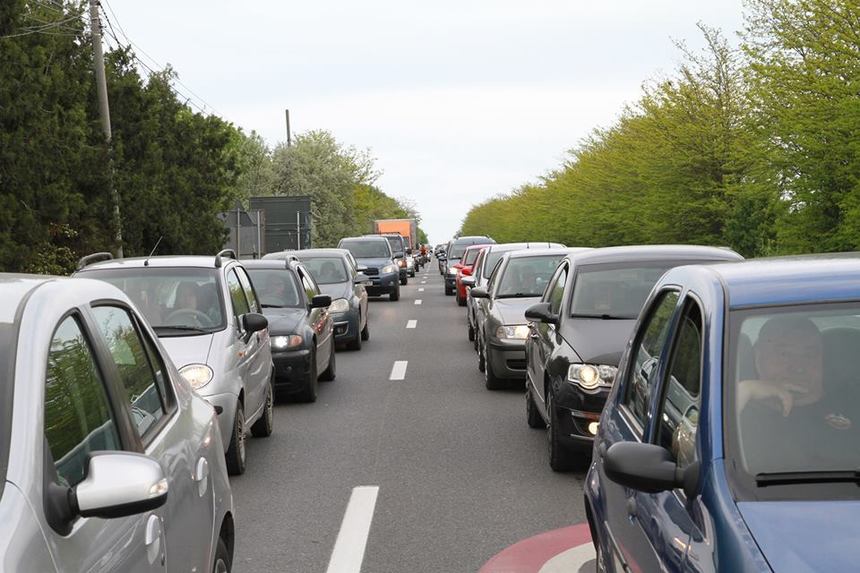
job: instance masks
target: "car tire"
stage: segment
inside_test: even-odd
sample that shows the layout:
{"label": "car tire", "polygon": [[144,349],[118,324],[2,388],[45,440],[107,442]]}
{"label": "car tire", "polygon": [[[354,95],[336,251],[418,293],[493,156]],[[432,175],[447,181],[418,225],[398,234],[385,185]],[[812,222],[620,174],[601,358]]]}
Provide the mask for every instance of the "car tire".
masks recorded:
{"label": "car tire", "polygon": [[316,352],[314,348],[310,354],[309,360],[310,364],[304,385],[302,389],[295,397],[297,401],[308,403],[312,403],[317,400],[318,390],[318,378],[316,362]]}
{"label": "car tire", "polygon": [[484,357],[484,367],[485,387],[489,390],[496,390],[502,388],[504,384],[504,380],[496,376],[492,368],[492,363],[490,357],[491,350],[484,345],[482,346]]}
{"label": "car tire", "polygon": [[268,437],[272,434],[273,428],[273,415],[274,393],[271,381],[269,382],[265,401],[264,410],[262,416],[251,426],[251,432],[254,438]]}
{"label": "car tire", "polygon": [[530,428],[537,429],[545,429],[546,425],[538,410],[534,400],[534,398],[530,388],[527,388],[525,393],[526,405],[526,416],[527,424]]}
{"label": "car tire", "polygon": [[454,294],[454,292],[453,288],[452,288],[446,284],[445,287],[445,294],[446,296],[450,296]]}
{"label": "car tire", "polygon": [[479,338],[476,342],[476,352],[478,359],[478,368],[479,372],[484,373],[486,365],[481,342]]}
{"label": "car tire", "polygon": [[571,453],[561,442],[561,437],[558,431],[559,422],[557,412],[554,406],[554,402],[552,392],[548,389],[546,393],[546,404],[549,421],[546,427],[547,444],[549,463],[552,470],[556,472],[566,472],[574,469],[574,463]]}
{"label": "car tire", "polygon": [[346,349],[357,351],[361,350],[363,337],[361,332],[357,332],[353,340],[349,341],[346,345]]}
{"label": "car tire", "polygon": [[475,331],[470,321],[468,325],[468,340],[471,342],[476,342]]}
{"label": "car tire", "polygon": [[212,571],[214,573],[229,573],[232,569],[232,557],[229,552],[227,545],[223,538],[219,538],[216,547],[215,556]]}
{"label": "car tire", "polygon": [[457,295],[456,299],[459,306],[464,307],[466,306],[466,299],[459,296],[459,293],[457,293]]}
{"label": "car tire", "polygon": [[336,356],[334,344],[332,342],[331,346],[330,357],[329,361],[328,366],[325,371],[321,374],[319,379],[322,381],[331,381],[335,380],[336,374]]}
{"label": "car tire", "polygon": [[237,401],[236,411],[234,415],[234,422],[229,446],[225,454],[225,459],[229,475],[240,475],[244,473],[246,468],[246,453],[245,434],[244,430],[245,420],[244,409],[241,401]]}
{"label": "car tire", "polygon": [[398,285],[389,295],[389,297],[390,301],[394,302],[399,300],[400,298],[400,290]]}
{"label": "car tire", "polygon": [[369,324],[369,320],[366,320],[365,325],[361,332],[361,339],[364,341],[368,341],[370,338]]}

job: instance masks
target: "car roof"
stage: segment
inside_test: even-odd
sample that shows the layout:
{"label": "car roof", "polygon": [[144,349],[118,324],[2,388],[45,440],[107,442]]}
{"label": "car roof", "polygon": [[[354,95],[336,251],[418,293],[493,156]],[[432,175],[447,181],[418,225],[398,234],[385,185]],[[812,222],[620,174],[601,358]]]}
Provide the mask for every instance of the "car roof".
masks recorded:
{"label": "car roof", "polygon": [[721,282],[728,296],[730,308],[737,308],[770,305],[805,304],[820,302],[855,301],[860,300],[860,253],[837,253],[831,254],[755,259],[743,262],[715,265],[695,265],[672,270],[673,274],[680,272],[690,272],[710,278],[711,282]]}
{"label": "car roof", "polygon": [[[287,256],[292,255],[297,257],[300,259],[306,256],[310,257],[315,256],[331,256],[335,255],[344,257],[348,257],[350,253],[348,250],[335,248],[313,248],[315,249],[292,250],[282,251]],[[270,253],[270,255],[281,254],[279,253]]]}
{"label": "car roof", "polygon": [[570,255],[571,260],[578,265],[593,264],[655,261],[668,260],[689,260],[736,261],[742,261],[743,257],[731,249],[716,247],[692,245],[635,245],[631,246],[603,247],[580,252]]}
{"label": "car roof", "polygon": [[57,280],[57,277],[43,275],[0,273],[0,296],[4,302],[0,307],[0,323],[13,323],[21,303],[30,295],[30,293],[41,285],[53,280]]}
{"label": "car roof", "polygon": [[[215,268],[216,255],[163,255],[149,257],[135,257],[110,260],[89,264],[82,268],[78,272],[96,269],[110,269],[147,267],[156,268],[175,268],[179,267],[190,268]],[[227,257],[222,258],[225,263],[234,259]]]}
{"label": "car roof", "polygon": [[482,241],[492,241],[491,237],[485,236],[464,236],[456,239],[450,242],[455,244],[470,243],[475,244],[475,241],[481,240]]}
{"label": "car roof", "polygon": [[246,260],[242,262],[246,269],[292,269],[295,265],[300,264],[300,261],[292,258],[288,258],[284,259],[264,259]]}
{"label": "car roof", "polygon": [[[510,258],[524,258],[549,255],[559,255],[563,257],[570,252],[567,248],[532,248],[530,249],[521,249],[505,252],[505,257]],[[582,249],[577,249],[574,253],[579,251]]]}
{"label": "car roof", "polygon": [[369,234],[367,235],[349,237],[345,237],[339,240],[342,242],[347,241],[370,240],[384,241],[388,242],[384,236],[380,235]]}
{"label": "car roof", "polygon": [[493,252],[527,249],[544,248],[562,248],[566,247],[562,243],[542,242],[520,242],[518,243],[498,243],[489,245],[489,249]]}

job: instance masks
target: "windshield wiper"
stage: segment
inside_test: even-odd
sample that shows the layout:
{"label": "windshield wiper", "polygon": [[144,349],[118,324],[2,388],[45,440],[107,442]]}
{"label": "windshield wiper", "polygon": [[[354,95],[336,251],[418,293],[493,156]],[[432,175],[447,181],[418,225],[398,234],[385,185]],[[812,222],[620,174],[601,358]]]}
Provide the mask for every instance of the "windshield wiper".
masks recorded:
{"label": "windshield wiper", "polygon": [[162,325],[160,326],[153,326],[153,330],[155,330],[157,334],[164,330],[185,331],[190,332],[205,333],[209,332],[209,330],[197,327],[180,325],[181,326],[174,326]]}
{"label": "windshield wiper", "polygon": [[856,470],[807,471],[787,472],[772,472],[758,473],[755,477],[757,486],[762,487],[777,485],[808,484],[823,483],[856,483],[860,484],[860,469]]}
{"label": "windshield wiper", "polygon": [[538,297],[542,294],[526,293],[513,293],[511,294],[502,294],[497,296],[496,299],[513,298],[525,298]]}
{"label": "windshield wiper", "polygon": [[633,318],[622,316],[606,314],[572,314],[571,317],[574,318],[600,319],[603,320],[632,320]]}

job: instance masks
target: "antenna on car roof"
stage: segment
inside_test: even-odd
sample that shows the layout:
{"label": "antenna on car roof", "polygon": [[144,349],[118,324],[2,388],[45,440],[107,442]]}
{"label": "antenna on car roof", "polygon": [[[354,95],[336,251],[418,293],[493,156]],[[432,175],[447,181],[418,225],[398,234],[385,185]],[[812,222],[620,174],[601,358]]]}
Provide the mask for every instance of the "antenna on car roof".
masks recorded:
{"label": "antenna on car roof", "polygon": [[161,242],[163,238],[163,234],[162,236],[160,236],[154,247],[144,262],[144,266],[147,267],[149,266],[149,259],[153,256]]}

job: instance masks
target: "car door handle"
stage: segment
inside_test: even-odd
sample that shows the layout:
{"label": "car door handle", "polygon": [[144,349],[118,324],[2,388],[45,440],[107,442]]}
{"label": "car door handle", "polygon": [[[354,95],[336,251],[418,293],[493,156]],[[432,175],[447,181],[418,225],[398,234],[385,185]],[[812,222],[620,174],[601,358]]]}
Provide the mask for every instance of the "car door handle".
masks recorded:
{"label": "car door handle", "polygon": [[208,479],[210,471],[208,462],[205,457],[199,457],[196,467],[194,475],[192,476],[193,480],[198,484],[198,496],[203,497],[208,488]]}
{"label": "car door handle", "polygon": [[626,506],[627,513],[630,518],[635,518],[637,513],[637,509],[638,509],[636,500],[633,496],[627,499]]}
{"label": "car door handle", "polygon": [[163,549],[163,530],[160,516],[153,514],[148,517],[145,530],[145,543],[147,555],[150,565],[152,565],[158,560],[162,568],[165,563],[165,555]]}

